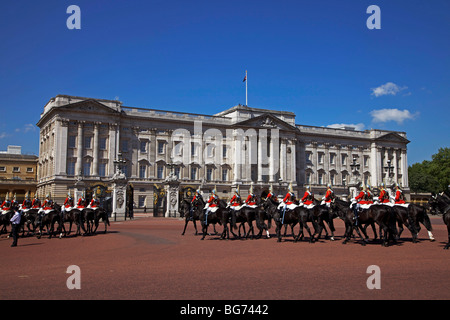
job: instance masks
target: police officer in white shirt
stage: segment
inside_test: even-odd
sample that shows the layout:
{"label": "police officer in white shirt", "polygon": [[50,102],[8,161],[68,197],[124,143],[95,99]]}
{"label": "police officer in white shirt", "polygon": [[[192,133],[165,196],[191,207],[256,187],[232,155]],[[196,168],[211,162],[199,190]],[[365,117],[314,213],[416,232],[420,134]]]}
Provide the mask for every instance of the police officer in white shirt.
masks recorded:
{"label": "police officer in white shirt", "polygon": [[19,234],[20,225],[21,219],[21,213],[19,209],[17,208],[15,208],[15,212],[13,216],[10,220],[11,224],[12,224],[12,228],[11,232],[13,237],[13,242],[11,246],[12,247],[16,247]]}

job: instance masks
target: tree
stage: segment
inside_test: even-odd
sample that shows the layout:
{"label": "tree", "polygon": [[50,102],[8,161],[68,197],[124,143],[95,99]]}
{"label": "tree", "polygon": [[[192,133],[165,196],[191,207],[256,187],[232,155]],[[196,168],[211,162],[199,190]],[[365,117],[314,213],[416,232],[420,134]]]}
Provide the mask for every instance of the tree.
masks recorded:
{"label": "tree", "polygon": [[448,191],[448,187],[450,183],[450,148],[440,148],[437,154],[432,155],[432,160],[430,161],[425,160],[421,163],[416,163],[410,166],[408,170],[409,185],[412,192],[437,192]]}

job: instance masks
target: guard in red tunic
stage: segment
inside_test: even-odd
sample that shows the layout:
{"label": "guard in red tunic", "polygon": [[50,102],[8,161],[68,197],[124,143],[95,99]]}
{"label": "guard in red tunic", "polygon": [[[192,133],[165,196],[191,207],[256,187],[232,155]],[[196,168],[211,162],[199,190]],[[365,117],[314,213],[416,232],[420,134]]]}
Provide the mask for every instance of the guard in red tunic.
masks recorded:
{"label": "guard in red tunic", "polygon": [[396,186],[396,193],[395,200],[395,204],[405,204],[405,197],[403,193],[398,184]]}
{"label": "guard in red tunic", "polygon": [[35,194],[35,196],[32,202],[32,208],[35,209],[40,209],[41,207],[41,200],[39,199],[37,194]]}
{"label": "guard in red tunic", "polygon": [[99,208],[100,204],[100,202],[97,197],[95,193],[93,197],[91,200],[90,205],[89,203],[89,208],[94,209],[92,210],[97,210]]}
{"label": "guard in red tunic", "polygon": [[270,198],[275,201],[278,202],[278,200],[276,196],[273,192],[273,187],[274,186],[270,185],[269,192],[266,197],[266,199],[269,199]]}
{"label": "guard in red tunic", "polygon": [[70,210],[74,205],[74,200],[69,191],[64,203],[63,208],[64,211],[70,211]]}
{"label": "guard in red tunic", "polygon": [[85,208],[87,203],[86,202],[85,195],[84,197],[84,192],[83,192],[77,203],[77,209],[83,210]]}
{"label": "guard in red tunic", "polygon": [[197,200],[203,200],[202,195],[201,197],[200,189],[197,189],[195,194],[192,200],[191,199],[191,204],[195,202]]}
{"label": "guard in red tunic", "polygon": [[236,188],[235,193],[231,199],[229,203],[229,205],[232,209],[236,209],[240,206],[242,205],[242,201],[241,197],[239,193],[239,188]]}
{"label": "guard in red tunic", "polygon": [[256,206],[257,198],[255,194],[253,192],[253,186],[251,186],[249,192],[249,194],[246,200],[245,199],[245,204],[248,206]]}
{"label": "guard in red tunic", "polygon": [[359,205],[365,204],[369,204],[367,196],[367,192],[363,189],[365,189],[364,185],[361,185],[360,189],[361,189],[359,193],[355,198],[355,199]]}
{"label": "guard in red tunic", "polygon": [[9,194],[7,191],[5,198],[5,199],[2,204],[1,206],[2,212],[3,213],[5,213],[11,210],[12,209],[11,206],[11,201],[9,199]]}
{"label": "guard in red tunic", "polygon": [[27,210],[32,208],[32,201],[30,199],[29,193],[27,192],[24,200],[22,204],[22,210]]}
{"label": "guard in red tunic", "polygon": [[384,187],[385,187],[384,183],[381,183],[380,188],[381,190],[378,198],[380,203],[388,203],[390,202],[389,195],[387,191]]}
{"label": "guard in red tunic", "polygon": [[331,184],[328,184],[327,186],[327,190],[325,195],[323,199],[324,203],[329,207],[331,206],[331,202],[334,198],[334,192],[331,187]]}
{"label": "guard in red tunic", "polygon": [[45,211],[54,209],[53,208],[53,200],[50,199],[50,194],[47,194],[46,198],[43,203],[42,208]]}
{"label": "guard in red tunic", "polygon": [[307,186],[303,198],[301,200],[305,206],[307,206],[313,204],[314,200],[314,196],[312,192],[310,190],[310,186]]}
{"label": "guard in red tunic", "polygon": [[214,208],[218,207],[219,203],[219,198],[216,193],[216,189],[213,189],[212,194],[209,199],[205,207],[206,210],[205,215],[205,223],[207,226],[207,218],[210,211]]}

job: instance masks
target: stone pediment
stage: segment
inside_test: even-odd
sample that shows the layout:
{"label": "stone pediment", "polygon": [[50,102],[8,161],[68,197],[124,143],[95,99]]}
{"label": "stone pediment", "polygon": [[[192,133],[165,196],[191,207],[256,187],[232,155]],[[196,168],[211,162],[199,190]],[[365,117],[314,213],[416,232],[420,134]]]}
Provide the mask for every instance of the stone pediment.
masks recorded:
{"label": "stone pediment", "polygon": [[104,115],[108,114],[108,115],[121,113],[120,112],[93,99],[88,99],[90,100],[86,100],[77,102],[59,107],[60,110],[65,110],[73,112],[78,112],[76,111],[85,112],[92,112],[100,115],[104,114]]}
{"label": "stone pediment", "polygon": [[376,138],[375,140],[379,142],[380,141],[393,142],[404,143],[406,144],[410,142],[409,140],[403,137],[397,133],[393,132],[391,132]]}
{"label": "stone pediment", "polygon": [[268,113],[266,113],[256,117],[240,122],[236,123],[237,126],[242,126],[255,128],[260,129],[272,129],[287,130],[291,131],[293,130],[297,130],[295,127],[280,119]]}

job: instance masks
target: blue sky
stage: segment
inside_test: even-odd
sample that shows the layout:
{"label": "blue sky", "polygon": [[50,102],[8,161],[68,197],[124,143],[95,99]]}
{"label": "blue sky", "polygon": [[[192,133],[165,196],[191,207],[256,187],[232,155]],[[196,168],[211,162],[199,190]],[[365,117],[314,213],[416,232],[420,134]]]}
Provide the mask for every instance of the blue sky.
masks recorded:
{"label": "blue sky", "polygon": [[[429,159],[441,147],[449,147],[450,63],[450,1],[379,1],[350,0],[342,1],[170,1],[105,1],[50,1],[3,1],[0,5],[0,34],[2,41],[0,53],[0,91],[3,120],[0,124],[0,150],[6,150],[7,145],[21,145],[24,153],[38,154],[39,132],[36,124],[46,102],[52,97],[61,94],[120,100],[127,106],[131,106],[213,114],[245,101],[244,73],[248,70],[249,106],[296,112],[298,124],[321,126],[337,124],[359,124],[362,129],[374,128],[404,131],[411,142],[408,146],[408,164]],[[73,3],[81,8],[81,30],[68,30],[66,8]],[[366,25],[368,5],[377,4],[381,10],[381,30],[369,30]]]}

